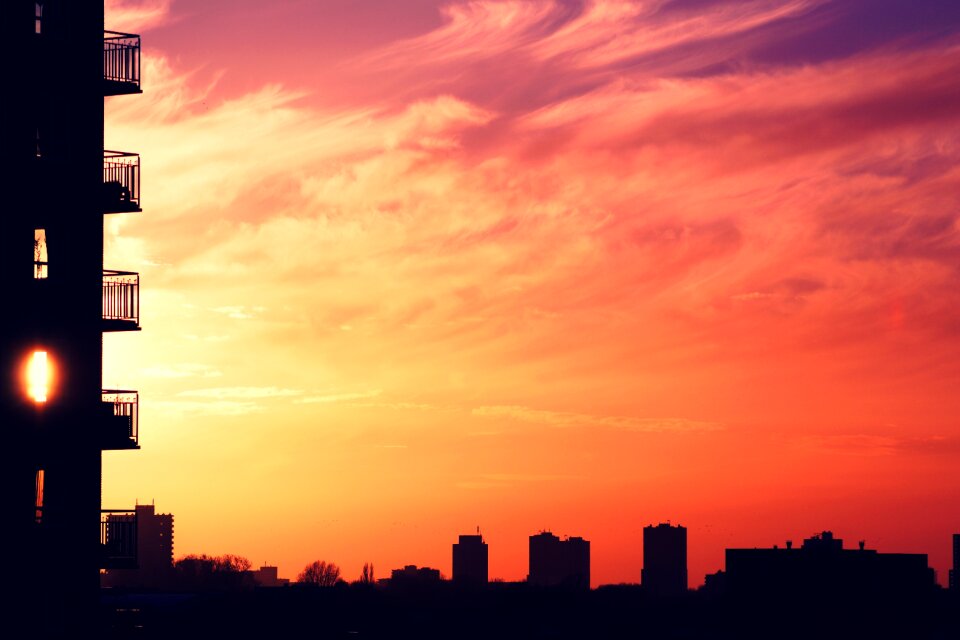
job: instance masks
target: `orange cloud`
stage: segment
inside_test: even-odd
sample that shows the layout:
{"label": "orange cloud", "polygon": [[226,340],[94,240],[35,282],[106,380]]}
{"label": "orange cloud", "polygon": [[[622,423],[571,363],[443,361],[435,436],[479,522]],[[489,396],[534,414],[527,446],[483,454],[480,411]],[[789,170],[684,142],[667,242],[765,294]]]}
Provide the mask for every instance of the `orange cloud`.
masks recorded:
{"label": "orange cloud", "polygon": [[[732,538],[814,526],[810,512],[850,519],[842,507],[813,505],[813,495],[868,503],[870,526],[890,530],[879,515],[924,495],[945,512],[956,506],[955,446],[924,466],[909,452],[949,443],[960,407],[956,278],[960,241],[956,207],[960,78],[955,45],[871,50],[813,65],[748,64],[736,56],[819,3],[774,1],[712,4],[682,12],[666,3],[467,2],[448,5],[437,28],[344,61],[345,73],[375,87],[332,105],[295,75],[237,96],[155,51],[144,59],[145,95],[108,103],[107,146],[143,153],[144,213],[109,220],[106,252],[111,266],[143,271],[143,335],[107,337],[107,377],[121,385],[141,383],[143,453],[136,463],[112,459],[133,481],[112,491],[117,501],[147,490],[176,503],[179,550],[205,550],[206,539],[276,559],[291,572],[323,544],[349,571],[367,561],[356,548],[374,549],[386,525],[422,563],[444,564],[453,531],[480,518],[505,536],[495,575],[522,576],[523,536],[549,521],[575,530],[589,521],[596,548],[629,549],[622,519],[690,518],[704,536],[694,571],[715,570],[723,543],[765,544],[771,540]],[[290,522],[290,544],[275,552],[274,541],[235,524],[250,518]],[[599,581],[634,579],[609,551],[599,551]],[[171,454],[183,462],[184,479],[167,474]],[[784,494],[807,506],[782,514]],[[303,494],[278,496],[277,486],[301,486]],[[905,473],[913,479],[901,489],[887,484]],[[374,561],[403,563],[400,550]],[[886,454],[836,457],[836,450]],[[195,486],[212,487],[201,504]],[[228,492],[221,470],[232,469]]]}
{"label": "orange cloud", "polygon": [[109,29],[124,32],[131,31],[141,33],[163,25],[172,19],[171,12],[172,0],[104,0],[105,22]]}

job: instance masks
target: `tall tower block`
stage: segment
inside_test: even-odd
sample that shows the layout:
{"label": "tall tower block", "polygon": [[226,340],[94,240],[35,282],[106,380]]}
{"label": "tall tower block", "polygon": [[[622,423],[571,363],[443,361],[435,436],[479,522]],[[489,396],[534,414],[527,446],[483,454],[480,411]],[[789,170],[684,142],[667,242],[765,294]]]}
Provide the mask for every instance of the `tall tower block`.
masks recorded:
{"label": "tall tower block", "polygon": [[646,592],[654,595],[665,596],[682,595],[688,588],[687,551],[687,529],[682,526],[673,526],[663,522],[656,526],[648,525],[643,529],[643,567],[641,573],[641,584]]}
{"label": "tall tower block", "polygon": [[0,241],[0,286],[4,292],[4,330],[0,336],[0,417],[7,443],[0,479],[11,536],[9,575],[25,576],[29,582],[17,610],[62,632],[85,624],[95,610],[101,568],[136,564],[136,513],[109,525],[101,509],[101,461],[103,450],[138,449],[136,392],[102,389],[103,332],[139,330],[139,275],[103,269],[104,215],[139,211],[139,156],[104,151],[104,99],[112,95],[140,93],[140,36],[104,31],[104,0],[6,0],[0,9],[4,95],[0,115],[0,152],[5,168],[0,179],[0,214],[4,220]]}

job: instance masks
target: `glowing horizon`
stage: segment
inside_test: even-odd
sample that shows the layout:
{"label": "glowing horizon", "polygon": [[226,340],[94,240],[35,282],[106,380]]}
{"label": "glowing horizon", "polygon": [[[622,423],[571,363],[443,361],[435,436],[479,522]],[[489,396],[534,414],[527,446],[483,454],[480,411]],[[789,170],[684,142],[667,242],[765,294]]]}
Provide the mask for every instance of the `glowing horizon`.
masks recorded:
{"label": "glowing horizon", "polygon": [[143,95],[107,99],[106,146],[142,154],[142,213],[109,217],[105,241],[109,264],[142,273],[141,334],[105,336],[104,388],[139,388],[141,451],[105,454],[104,504],[150,501],[176,516],[176,553],[233,553],[276,565],[291,578],[313,559],[336,562],[350,579],[371,561],[381,574],[410,563],[450,570],[450,544],[479,525],[490,546],[490,578],[521,579],[526,573],[526,537],[543,529],[592,541],[593,585],[640,580],[642,526],[668,520],[688,527],[691,587],[722,566],[724,547],[770,546],[825,530],[883,551],[925,552],[944,581],[951,533],[960,532],[960,395],[958,188],[960,184],[960,10],[938,1],[716,0],[433,0],[302,3],[236,1],[110,0],[106,28],[143,33]]}

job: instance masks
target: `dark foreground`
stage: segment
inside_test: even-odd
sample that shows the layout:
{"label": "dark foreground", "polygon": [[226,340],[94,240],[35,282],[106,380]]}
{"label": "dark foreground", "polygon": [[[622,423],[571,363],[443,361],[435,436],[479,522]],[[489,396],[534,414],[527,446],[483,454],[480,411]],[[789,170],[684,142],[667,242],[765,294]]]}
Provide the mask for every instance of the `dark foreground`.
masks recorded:
{"label": "dark foreground", "polygon": [[455,589],[449,585],[420,589],[395,590],[354,585],[329,588],[294,587],[222,593],[180,594],[104,592],[101,602],[101,638],[375,638],[492,638],[555,639],[578,638],[732,639],[753,638],[895,638],[953,640],[960,638],[960,597],[940,590],[925,597],[912,599],[837,597],[778,598],[774,595],[738,599],[695,592],[679,598],[654,599],[645,596],[636,586],[606,587],[587,592],[527,588],[519,584],[500,584],[481,589]]}

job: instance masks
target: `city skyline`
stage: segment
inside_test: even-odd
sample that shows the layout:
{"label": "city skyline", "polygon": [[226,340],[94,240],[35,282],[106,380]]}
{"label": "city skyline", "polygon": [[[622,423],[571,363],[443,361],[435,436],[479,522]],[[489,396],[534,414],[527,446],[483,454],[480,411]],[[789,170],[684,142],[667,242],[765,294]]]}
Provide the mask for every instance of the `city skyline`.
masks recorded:
{"label": "city skyline", "polygon": [[[446,580],[466,587],[499,582],[523,582],[539,586],[583,589],[607,586],[641,586],[650,596],[669,597],[711,586],[709,581],[726,572],[731,558],[757,558],[746,565],[752,568],[763,566],[767,560],[792,549],[821,549],[849,555],[855,550],[845,546],[842,539],[828,529],[802,538],[802,546],[789,539],[782,545],[725,548],[723,565],[706,574],[704,583],[688,585],[688,547],[685,527],[681,524],[651,523],[643,528],[642,549],[643,559],[637,580],[596,585],[591,574],[591,541],[580,536],[558,536],[546,528],[528,536],[528,574],[521,580],[508,581],[489,574],[489,546],[479,530],[473,534],[459,534],[452,544],[452,561],[449,568],[405,562],[391,571],[393,577],[432,581]],[[172,581],[174,565],[173,513],[156,514],[155,504],[143,505],[136,504],[138,569],[110,570],[101,579],[102,586],[154,590],[176,589],[176,583]],[[895,550],[868,549],[865,539],[858,542],[859,553],[874,557],[879,552],[882,558],[910,556],[914,574],[921,556],[930,573],[931,583],[955,591],[953,572],[960,563],[960,534],[952,533],[951,569],[943,579],[929,563],[929,552],[905,554]],[[292,579],[281,575],[278,567],[266,560],[253,572],[254,582],[261,586],[288,586]],[[364,581],[342,571],[336,561],[327,558],[316,562],[332,562],[341,580],[350,583]],[[179,555],[178,561],[197,557],[214,558],[219,554],[191,553]],[[365,562],[361,576],[370,568],[372,577],[376,562]],[[241,554],[227,554],[223,556],[249,560]],[[122,521],[130,516],[122,515],[113,518]],[[258,564],[250,562],[251,569]]]}
{"label": "city skyline", "polygon": [[115,216],[106,222],[105,261],[142,274],[142,334],[104,338],[104,389],[138,389],[142,452],[104,455],[103,506],[123,507],[155,497],[177,516],[179,551],[243,554],[293,574],[320,552],[353,576],[363,564],[449,566],[449,537],[481,526],[492,550],[489,575],[515,581],[526,573],[526,536],[539,529],[576,532],[593,543],[591,569],[596,585],[637,580],[644,524],[672,520],[689,528],[691,587],[722,563],[723,550],[736,542],[799,539],[826,528],[878,548],[928,554],[943,584],[951,561],[946,537],[960,529],[958,301],[958,158],[960,7],[944,1],[793,0],[635,2],[608,0],[298,2],[107,0],[109,28],[143,34],[143,96],[105,104],[109,148],[139,151],[149,215]]}

